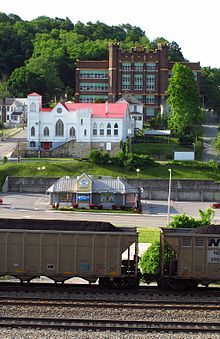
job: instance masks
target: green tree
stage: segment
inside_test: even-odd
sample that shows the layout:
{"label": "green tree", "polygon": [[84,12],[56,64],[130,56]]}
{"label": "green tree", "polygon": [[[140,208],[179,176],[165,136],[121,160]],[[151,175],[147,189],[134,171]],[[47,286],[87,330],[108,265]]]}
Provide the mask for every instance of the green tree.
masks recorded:
{"label": "green tree", "polygon": [[206,67],[202,69],[201,76],[201,87],[202,99],[202,103],[204,107],[211,110],[211,109],[218,113],[220,113],[220,69],[213,68],[213,69],[209,67]]}
{"label": "green tree", "polygon": [[172,132],[178,136],[188,134],[193,131],[192,125],[201,124],[201,111],[199,105],[199,93],[197,85],[194,79],[193,71],[188,67],[182,64],[176,63],[173,67],[172,74],[167,91],[168,96],[168,100],[167,100],[171,110],[171,115],[168,122],[168,125]]}
{"label": "green tree", "polygon": [[205,211],[199,210],[199,213],[200,219],[196,219],[193,217],[192,216],[188,216],[184,213],[180,215],[177,215],[173,216],[173,218],[172,222],[169,223],[169,227],[174,228],[194,228],[207,225],[210,225],[214,217],[214,215],[215,213],[213,208],[207,208]]}

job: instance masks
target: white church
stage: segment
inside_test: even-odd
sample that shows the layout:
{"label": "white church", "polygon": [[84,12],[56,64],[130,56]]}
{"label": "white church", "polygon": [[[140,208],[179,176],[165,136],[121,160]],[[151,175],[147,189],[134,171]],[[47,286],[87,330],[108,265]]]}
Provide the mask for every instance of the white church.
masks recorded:
{"label": "white church", "polygon": [[27,136],[28,145],[26,150],[40,152],[42,156],[51,155],[50,151],[55,156],[65,156],[82,157],[87,156],[90,149],[95,149],[109,151],[113,156],[120,148],[120,142],[125,141],[127,137],[132,137],[134,134],[134,120],[129,109],[129,103],[124,100],[116,103],[80,103],[66,102],[64,103],[58,102],[54,108],[42,108],[42,96],[36,93],[32,93],[28,95],[27,124],[28,129]]}

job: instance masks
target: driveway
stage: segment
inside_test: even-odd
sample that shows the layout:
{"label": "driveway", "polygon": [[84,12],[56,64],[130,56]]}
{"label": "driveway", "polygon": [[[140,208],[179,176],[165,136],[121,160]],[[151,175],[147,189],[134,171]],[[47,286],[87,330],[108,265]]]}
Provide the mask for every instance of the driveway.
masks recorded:
{"label": "driveway", "polygon": [[204,162],[209,162],[207,161],[212,160],[219,161],[219,157],[212,144],[213,140],[217,136],[218,132],[219,120],[217,115],[212,112],[205,111],[205,118],[206,122],[203,126],[203,145],[204,147],[202,157]]}
{"label": "driveway", "polygon": [[26,139],[27,132],[27,128],[26,128],[20,132],[16,135],[3,141],[1,139],[0,142],[0,159],[1,159],[5,156],[8,158],[12,157],[11,156],[11,155],[18,144],[20,142],[24,142],[28,139]]}

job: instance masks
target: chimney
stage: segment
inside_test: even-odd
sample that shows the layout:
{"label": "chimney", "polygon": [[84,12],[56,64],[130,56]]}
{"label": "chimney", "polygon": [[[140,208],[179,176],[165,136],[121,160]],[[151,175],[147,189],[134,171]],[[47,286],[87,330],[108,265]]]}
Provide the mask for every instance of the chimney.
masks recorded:
{"label": "chimney", "polygon": [[2,122],[3,124],[6,123],[6,100],[5,96],[2,100]]}
{"label": "chimney", "polygon": [[106,101],[106,108],[105,113],[108,114],[109,112],[108,101]]}

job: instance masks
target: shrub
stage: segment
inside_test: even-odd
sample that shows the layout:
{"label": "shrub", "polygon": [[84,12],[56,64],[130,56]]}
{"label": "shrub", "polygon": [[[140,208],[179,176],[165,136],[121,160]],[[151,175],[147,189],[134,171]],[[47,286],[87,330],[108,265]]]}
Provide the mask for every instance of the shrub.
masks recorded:
{"label": "shrub", "polygon": [[200,219],[196,219],[191,216],[187,216],[184,212],[182,215],[177,215],[173,216],[173,220],[170,224],[169,222],[169,227],[176,228],[194,228],[211,224],[211,222],[214,216],[214,212],[215,213],[213,209],[209,207],[205,211],[199,210],[199,213]]}
{"label": "shrub", "polygon": [[2,160],[3,158],[3,163],[6,164],[8,160],[7,156],[3,156]]}
{"label": "shrub", "polygon": [[152,244],[144,253],[141,258],[139,263],[143,274],[154,274],[152,275],[159,273],[160,261],[160,242],[158,241],[156,241],[152,243]]}
{"label": "shrub", "polygon": [[97,164],[98,164],[102,163],[103,159],[103,156],[101,152],[97,150],[91,150],[89,153],[89,158],[90,162]]}

